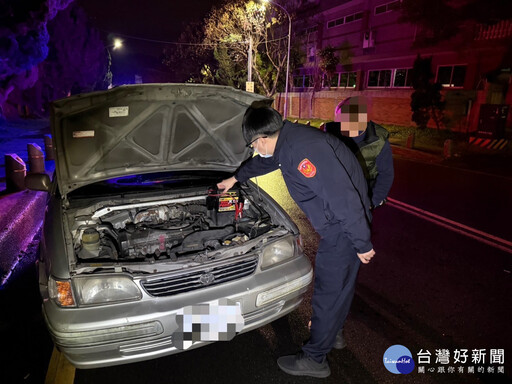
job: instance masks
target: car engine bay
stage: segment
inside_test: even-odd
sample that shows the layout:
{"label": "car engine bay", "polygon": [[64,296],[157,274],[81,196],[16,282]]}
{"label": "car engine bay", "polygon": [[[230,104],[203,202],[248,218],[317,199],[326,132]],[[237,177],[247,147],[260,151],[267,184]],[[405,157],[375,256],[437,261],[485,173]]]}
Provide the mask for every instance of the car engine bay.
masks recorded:
{"label": "car engine bay", "polygon": [[235,189],[223,195],[213,187],[193,195],[116,205],[100,205],[99,209],[91,208],[86,216],[83,209],[76,212],[70,225],[74,251],[77,263],[110,262],[154,262],[159,261],[174,262],[210,252],[220,250],[249,242],[278,227],[280,223],[273,223],[258,196],[252,196],[249,190]]}

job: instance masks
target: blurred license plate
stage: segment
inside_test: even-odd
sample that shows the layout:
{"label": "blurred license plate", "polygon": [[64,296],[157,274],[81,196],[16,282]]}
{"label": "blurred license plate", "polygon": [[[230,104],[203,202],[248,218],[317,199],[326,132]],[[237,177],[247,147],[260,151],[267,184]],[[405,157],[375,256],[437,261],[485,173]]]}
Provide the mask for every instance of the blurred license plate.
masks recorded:
{"label": "blurred license plate", "polygon": [[176,348],[181,349],[187,349],[196,342],[203,341],[228,341],[234,338],[244,327],[244,319],[241,313],[241,307],[239,303],[226,299],[220,299],[211,302],[189,306],[180,309],[176,315],[176,320],[178,328],[173,335],[173,343]]}

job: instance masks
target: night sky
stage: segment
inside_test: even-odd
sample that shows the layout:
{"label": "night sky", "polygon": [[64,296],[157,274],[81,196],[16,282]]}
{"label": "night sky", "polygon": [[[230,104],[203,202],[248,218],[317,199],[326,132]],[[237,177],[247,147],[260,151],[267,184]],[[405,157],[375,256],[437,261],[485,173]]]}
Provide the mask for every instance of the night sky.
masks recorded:
{"label": "night sky", "polygon": [[[136,36],[144,39],[170,41],[176,41],[184,25],[195,20],[202,20],[207,14],[213,5],[220,0],[153,0],[144,2],[139,0],[75,0],[85,10],[94,26],[107,36],[107,32]],[[132,53],[146,53],[159,56],[165,44],[132,39],[124,37],[124,51]]]}

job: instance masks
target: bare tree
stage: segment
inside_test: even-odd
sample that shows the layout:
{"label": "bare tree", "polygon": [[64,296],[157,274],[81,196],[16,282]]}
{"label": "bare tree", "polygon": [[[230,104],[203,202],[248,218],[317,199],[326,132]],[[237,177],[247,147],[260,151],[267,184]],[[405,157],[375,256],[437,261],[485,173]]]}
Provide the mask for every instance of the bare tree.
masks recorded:
{"label": "bare tree", "polygon": [[193,82],[214,83],[214,78],[211,71],[216,69],[215,61],[212,47],[204,44],[204,32],[203,23],[195,22],[187,25],[178,39],[178,44],[169,45],[164,51],[162,60],[164,65],[168,66],[176,82]]}
{"label": "bare tree", "polygon": [[327,87],[330,87],[332,77],[333,77],[336,71],[337,65],[339,64],[340,60],[338,56],[336,56],[336,49],[331,46],[327,46],[319,51],[318,55],[320,59],[320,68],[323,74]]}
{"label": "bare tree", "polygon": [[[271,8],[267,5],[253,1],[237,0],[233,1],[225,1],[219,8],[214,8],[205,21],[205,43],[213,46],[219,66],[218,70],[220,74],[232,72],[233,67],[238,69],[237,85],[240,89],[243,85],[242,81],[247,78],[248,66],[250,64],[258,89],[267,96],[271,96],[276,93],[280,80],[283,81],[284,74],[286,67],[288,35],[287,16],[277,8]],[[253,56],[249,64],[249,56]],[[217,80],[222,80],[219,76]]]}

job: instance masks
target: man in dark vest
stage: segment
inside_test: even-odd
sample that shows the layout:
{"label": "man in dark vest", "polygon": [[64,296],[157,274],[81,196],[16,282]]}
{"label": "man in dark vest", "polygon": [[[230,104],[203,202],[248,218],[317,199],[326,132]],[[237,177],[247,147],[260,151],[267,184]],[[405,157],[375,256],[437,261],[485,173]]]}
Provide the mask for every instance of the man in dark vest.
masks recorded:
{"label": "man in dark vest", "polygon": [[349,147],[359,160],[368,183],[371,202],[373,208],[381,206],[385,203],[394,179],[394,171],[392,153],[388,139],[389,135],[387,130],[367,118],[367,105],[366,100],[363,96],[349,97],[337,105],[335,112],[335,122],[326,124],[326,131],[336,136]]}

